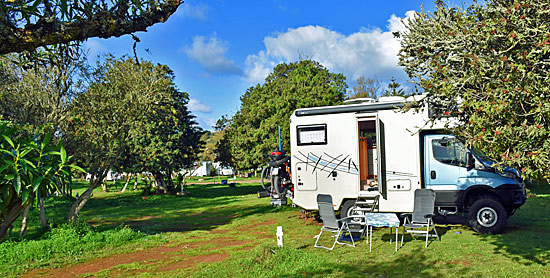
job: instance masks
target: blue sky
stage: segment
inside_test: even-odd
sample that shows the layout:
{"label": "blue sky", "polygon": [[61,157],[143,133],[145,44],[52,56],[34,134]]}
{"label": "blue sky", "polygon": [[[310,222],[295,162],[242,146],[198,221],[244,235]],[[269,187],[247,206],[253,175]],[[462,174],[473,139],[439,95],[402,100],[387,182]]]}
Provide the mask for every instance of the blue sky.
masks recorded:
{"label": "blue sky", "polygon": [[[167,22],[149,27],[147,32],[136,32],[141,41],[137,47],[140,58],[167,65],[175,72],[175,82],[180,90],[188,92],[191,100],[189,106],[201,126],[206,129],[212,129],[212,125],[224,114],[233,115],[240,107],[240,98],[248,87],[261,83],[275,65],[282,62],[292,62],[304,56],[320,62],[333,72],[344,73],[351,88],[358,76],[374,77],[387,83],[393,76],[403,85],[408,86],[406,76],[396,63],[399,44],[390,33],[403,27],[400,20],[420,10],[422,3],[426,12],[434,9],[434,1],[377,1],[369,0],[327,1],[293,0],[232,1],[218,0],[209,1],[187,0]],[[103,39],[90,39],[84,43],[92,60],[99,54],[109,52],[119,56],[126,54],[132,55],[133,40],[127,35],[119,38]]]}

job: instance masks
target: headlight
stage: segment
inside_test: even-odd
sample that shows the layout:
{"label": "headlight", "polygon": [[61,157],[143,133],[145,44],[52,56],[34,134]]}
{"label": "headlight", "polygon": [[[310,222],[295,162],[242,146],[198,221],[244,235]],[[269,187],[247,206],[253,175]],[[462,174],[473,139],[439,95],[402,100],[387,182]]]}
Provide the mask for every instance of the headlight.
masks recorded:
{"label": "headlight", "polygon": [[517,175],[511,172],[503,171],[504,172],[500,172],[499,175],[503,176],[502,177],[514,179],[517,178]]}

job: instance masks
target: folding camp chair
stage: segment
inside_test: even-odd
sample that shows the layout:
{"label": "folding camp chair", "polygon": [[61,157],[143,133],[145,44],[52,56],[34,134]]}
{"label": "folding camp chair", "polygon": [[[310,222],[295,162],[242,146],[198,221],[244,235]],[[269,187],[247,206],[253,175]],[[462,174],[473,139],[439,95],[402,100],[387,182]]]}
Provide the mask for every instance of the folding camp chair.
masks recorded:
{"label": "folding camp chair", "polygon": [[[350,246],[355,247],[355,241],[353,237],[352,232],[349,225],[353,217],[349,217],[341,219],[337,219],[334,210],[331,195],[319,194],[317,196],[317,200],[319,211],[319,213],[323,223],[320,233],[316,236],[317,238],[314,246],[331,250],[335,247],[336,243]],[[318,245],[318,241],[320,240],[321,236],[325,231],[333,233],[334,241],[332,247],[328,247],[320,245]],[[348,234],[351,242],[351,244],[344,242],[339,241],[340,237],[346,233]]]}
{"label": "folding camp chair", "polygon": [[[440,240],[433,221],[435,200],[435,192],[430,189],[417,189],[415,192],[414,205],[414,209],[412,213],[402,214],[406,217],[404,221],[401,245],[403,247],[403,240],[405,232],[411,233],[412,238],[416,240],[414,234],[425,234],[426,240],[425,248],[428,244],[428,237],[436,237]],[[433,228],[434,234],[430,234],[430,228]]]}

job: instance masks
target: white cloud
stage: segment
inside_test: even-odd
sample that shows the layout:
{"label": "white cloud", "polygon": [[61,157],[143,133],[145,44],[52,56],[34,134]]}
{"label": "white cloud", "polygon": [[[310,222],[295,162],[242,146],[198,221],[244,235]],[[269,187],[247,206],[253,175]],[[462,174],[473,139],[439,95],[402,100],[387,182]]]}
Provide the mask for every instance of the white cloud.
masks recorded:
{"label": "white cloud", "polygon": [[275,67],[276,63],[268,58],[265,53],[265,51],[261,51],[256,55],[249,55],[246,60],[246,65],[248,68],[244,77],[245,80],[250,83],[259,83],[263,81],[274,67]]}
{"label": "white cloud", "polygon": [[108,50],[105,46],[101,44],[100,40],[96,38],[89,38],[91,39],[86,40],[84,44],[84,48],[87,49],[88,53],[88,57],[94,59],[99,55],[106,53]]}
{"label": "white cloud", "polygon": [[199,100],[190,98],[192,99],[189,100],[188,106],[191,111],[195,112],[199,112],[208,113],[212,111],[212,108],[209,106],[200,102]]}
{"label": "white cloud", "polygon": [[225,57],[228,48],[226,42],[217,38],[215,33],[213,35],[208,38],[204,36],[194,36],[192,45],[184,46],[183,50],[189,58],[198,62],[208,73],[217,74],[232,74],[241,75],[243,71],[235,65],[235,62]]}
{"label": "white cloud", "polygon": [[202,129],[207,130],[213,131],[216,124],[217,119],[212,118],[197,116],[197,118],[195,119],[198,124]]}
{"label": "white cloud", "polygon": [[[382,30],[378,28],[370,29],[363,28],[355,33],[347,35],[319,26],[305,26],[294,29],[290,28],[285,32],[272,35],[264,38],[265,49],[256,54],[249,55],[246,60],[245,80],[251,83],[263,82],[276,63],[297,61],[301,58],[309,58],[319,62],[333,72],[345,74],[350,82],[363,75],[389,81],[393,76],[400,80],[404,80],[406,76],[402,69],[397,65],[400,46],[399,41],[393,36],[392,32],[401,31],[405,29],[400,17],[392,15],[388,21],[387,30]],[[405,21],[414,15],[414,11],[408,11],[405,15]]]}
{"label": "white cloud", "polygon": [[203,20],[207,19],[207,15],[210,8],[208,5],[202,4],[198,4],[194,5],[192,4],[184,3],[181,7],[176,14],[177,15],[187,18],[199,20]]}

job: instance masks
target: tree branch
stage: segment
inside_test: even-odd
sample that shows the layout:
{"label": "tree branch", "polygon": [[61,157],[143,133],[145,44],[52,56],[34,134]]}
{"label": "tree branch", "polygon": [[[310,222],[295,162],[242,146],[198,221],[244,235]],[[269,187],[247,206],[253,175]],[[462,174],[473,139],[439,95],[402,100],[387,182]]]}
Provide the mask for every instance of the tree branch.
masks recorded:
{"label": "tree branch", "polygon": [[83,41],[91,37],[107,38],[112,37],[117,37],[139,31],[146,31],[146,28],[160,22],[165,22],[177,9],[184,2],[181,0],[168,0],[163,4],[152,7],[135,16],[129,16],[128,10],[132,8],[128,5],[120,5],[114,10],[104,10],[90,15],[90,17],[85,19],[79,19],[69,22],[64,22],[59,18],[45,15],[33,24],[27,24],[23,27],[16,27],[10,26],[4,23],[0,25],[0,54],[5,54],[13,52],[31,51],[39,47],[61,43],[67,43],[71,41]]}

